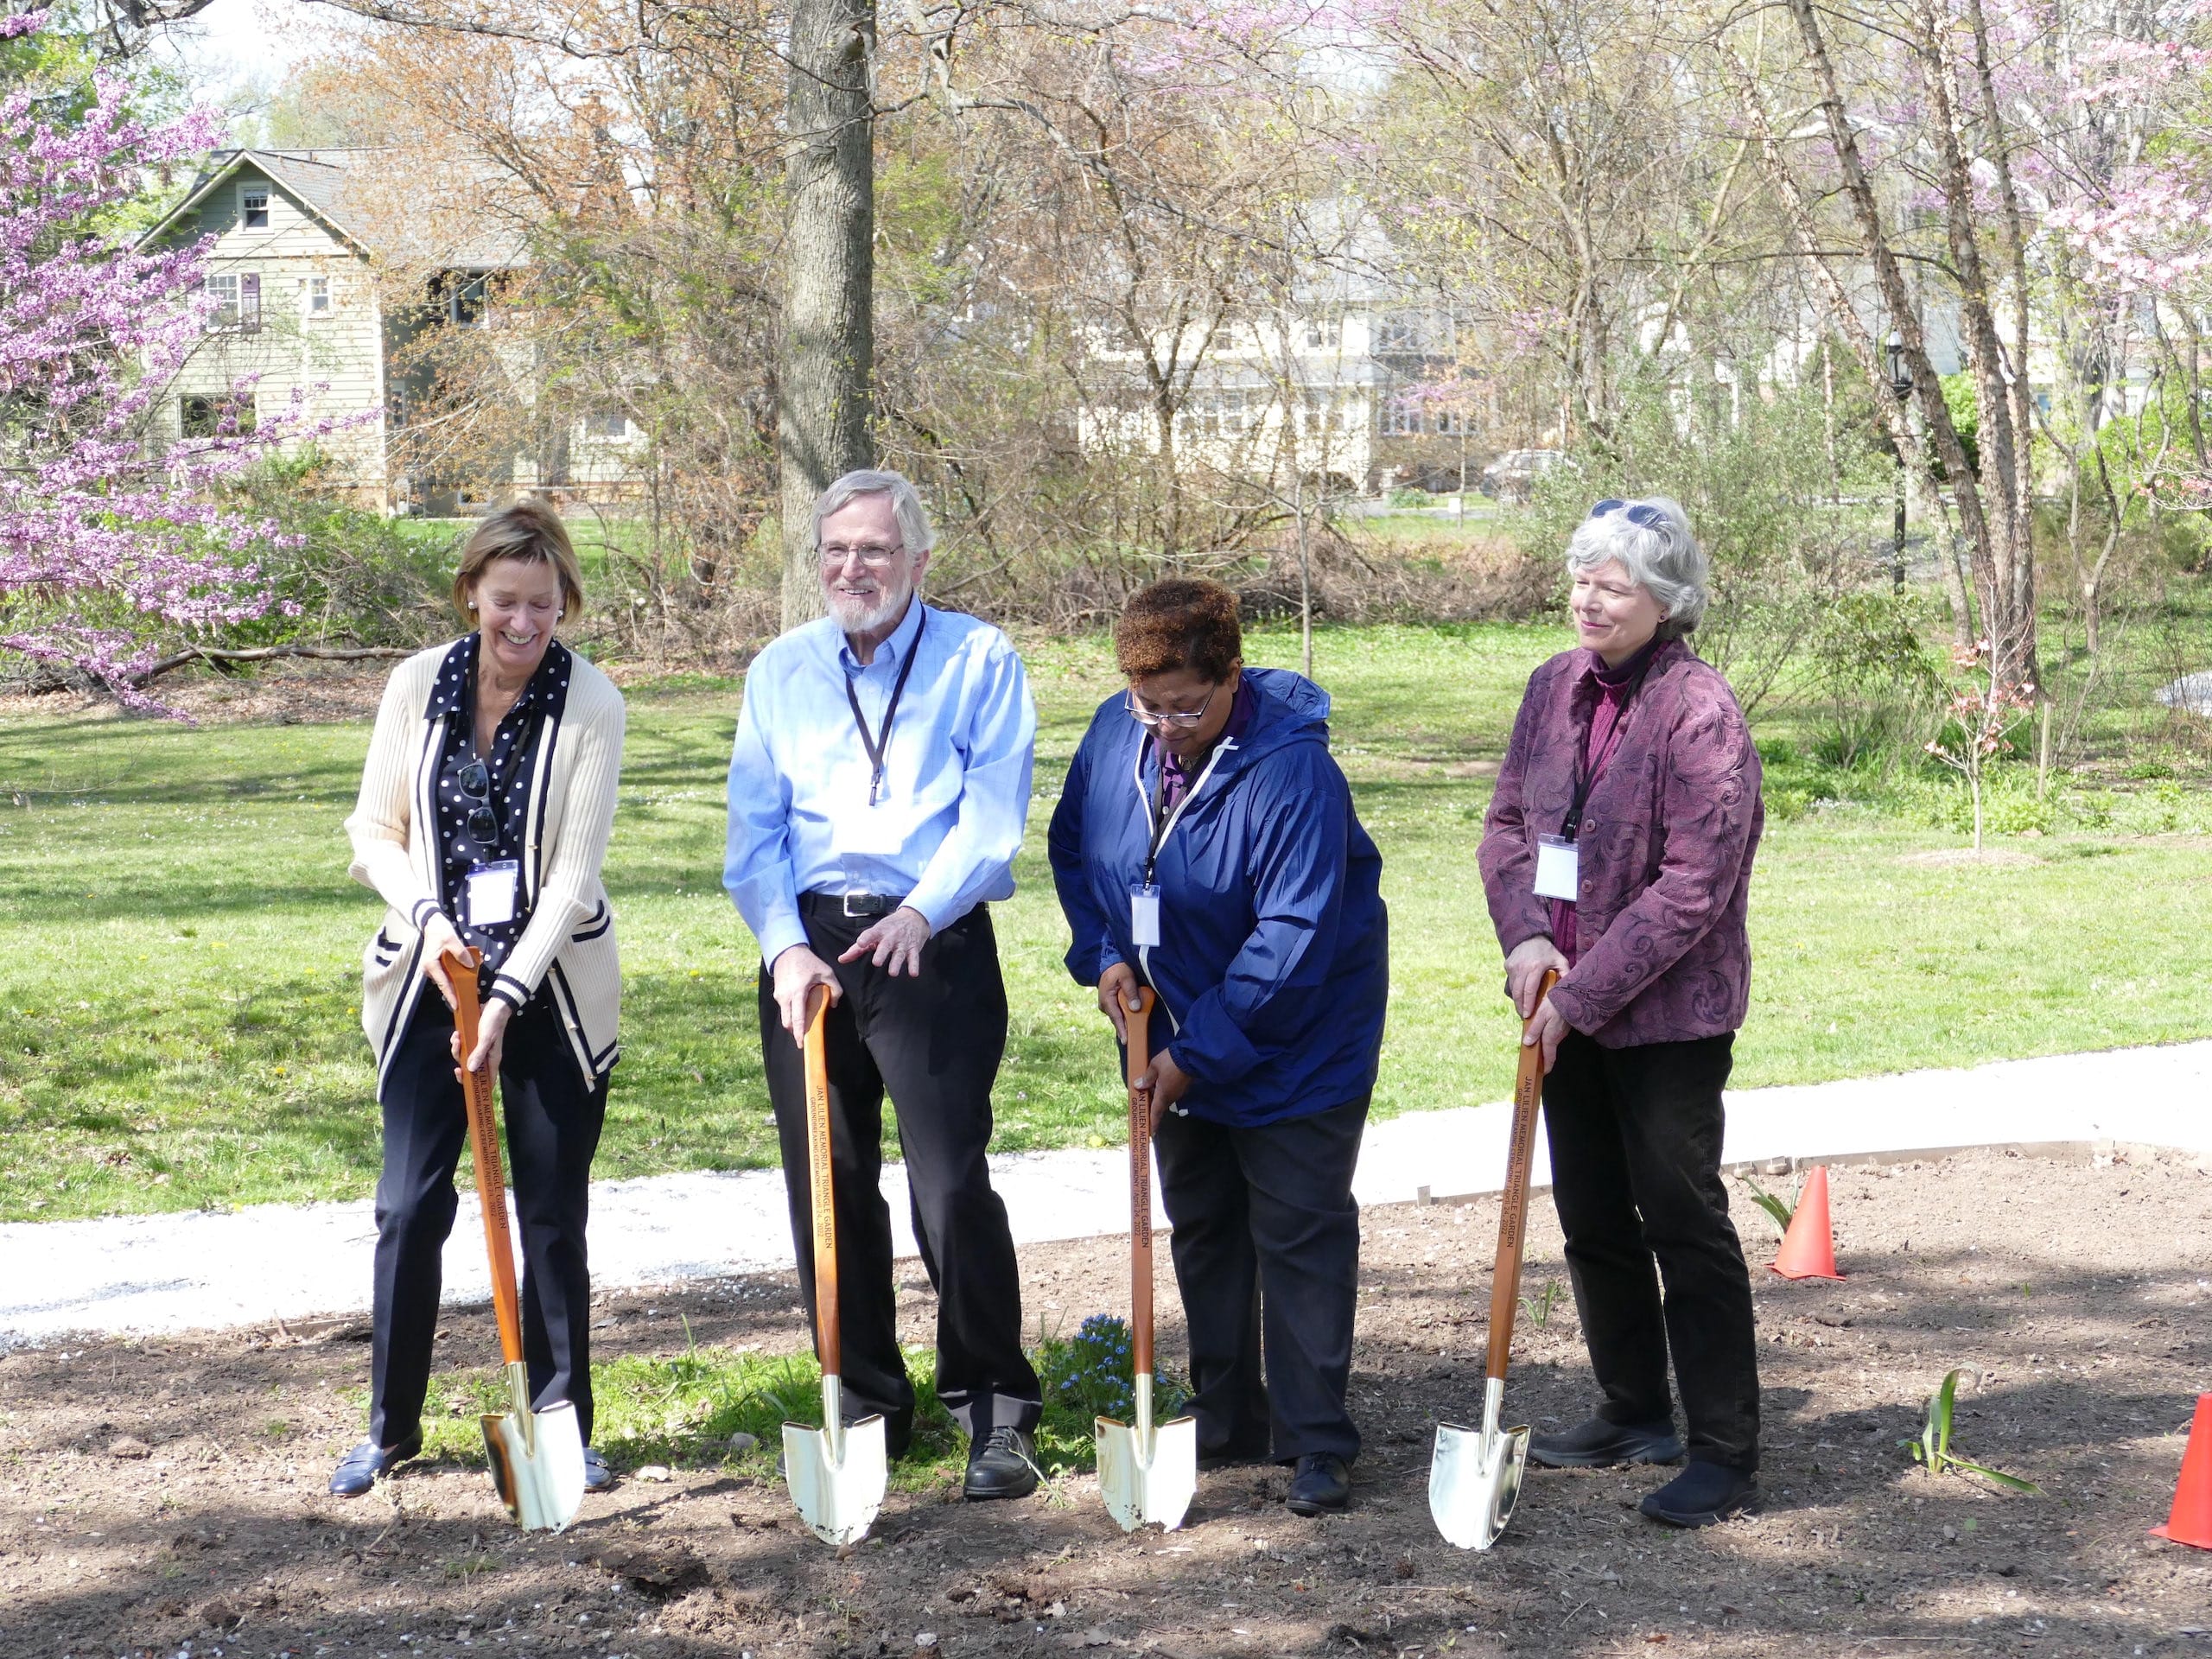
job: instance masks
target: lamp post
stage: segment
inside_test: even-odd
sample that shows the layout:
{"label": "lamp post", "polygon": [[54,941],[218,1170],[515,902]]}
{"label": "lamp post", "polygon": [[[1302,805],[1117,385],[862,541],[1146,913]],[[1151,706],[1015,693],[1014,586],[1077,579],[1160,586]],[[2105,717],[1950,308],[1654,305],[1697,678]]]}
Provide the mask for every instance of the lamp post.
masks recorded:
{"label": "lamp post", "polygon": [[[1906,470],[1909,461],[1904,446],[1900,442],[1897,448],[1897,467],[1894,488],[1892,569],[1893,591],[1901,594],[1904,584],[1907,518]],[[1910,420],[1909,400],[1914,387],[1913,377],[1905,361],[1904,342],[1900,334],[1893,328],[1885,343],[1886,365],[1891,391],[1904,409],[1908,424]]]}

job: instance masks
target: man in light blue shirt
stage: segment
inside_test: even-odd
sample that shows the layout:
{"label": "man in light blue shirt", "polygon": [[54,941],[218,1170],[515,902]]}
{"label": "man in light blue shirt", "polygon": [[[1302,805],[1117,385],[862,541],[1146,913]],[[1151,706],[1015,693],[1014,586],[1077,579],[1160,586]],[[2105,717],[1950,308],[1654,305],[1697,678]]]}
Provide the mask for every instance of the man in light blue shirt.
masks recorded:
{"label": "man in light blue shirt", "polygon": [[880,1412],[894,1457],[910,1439],[915,1396],[898,1345],[889,1214],[879,1188],[882,1108],[887,1089],[896,1114],[923,1263],[939,1296],[937,1392],[972,1440],[964,1491],[969,1498],[1026,1497],[1037,1484],[1031,1437],[1040,1414],[1040,1385],[1021,1348],[1019,1276],[1004,1207],[989,1184],[990,1095],[1005,1045],[1007,1009],[987,901],[1010,897],[1031,785],[1035,719],[1020,659],[1002,633],[974,617],[925,607],[918,592],[934,537],[913,486],[895,472],[850,473],[823,491],[812,515],[828,616],[786,632],[749,670],[731,766],[725,887],[762,946],[760,1001],[764,1060],[778,1122],[801,1289],[813,1314],[813,1257],[803,1038],[815,987],[826,987],[831,1004],[826,1021],[845,1409],[854,1420]]}

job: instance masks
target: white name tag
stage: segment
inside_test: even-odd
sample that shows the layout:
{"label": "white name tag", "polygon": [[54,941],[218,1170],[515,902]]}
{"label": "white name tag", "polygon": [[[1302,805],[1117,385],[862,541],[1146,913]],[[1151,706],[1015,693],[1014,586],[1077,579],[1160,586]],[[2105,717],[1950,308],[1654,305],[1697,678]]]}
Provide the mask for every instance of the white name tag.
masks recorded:
{"label": "white name tag", "polygon": [[519,868],[518,860],[505,860],[473,866],[467,877],[465,901],[467,922],[471,926],[482,927],[511,923],[516,916]]}
{"label": "white name tag", "polygon": [[1556,836],[1541,835],[1538,842],[1537,863],[1533,890],[1536,895],[1573,902],[1579,899],[1579,850],[1575,842]]}
{"label": "white name tag", "polygon": [[887,786],[879,791],[876,804],[869,804],[870,769],[863,765],[840,768],[831,782],[829,804],[831,815],[832,853],[836,857],[892,857],[902,853],[912,813],[910,808],[893,800]]}
{"label": "white name tag", "polygon": [[1160,889],[1155,886],[1140,886],[1131,889],[1131,925],[1133,944],[1139,949],[1158,947],[1160,943]]}

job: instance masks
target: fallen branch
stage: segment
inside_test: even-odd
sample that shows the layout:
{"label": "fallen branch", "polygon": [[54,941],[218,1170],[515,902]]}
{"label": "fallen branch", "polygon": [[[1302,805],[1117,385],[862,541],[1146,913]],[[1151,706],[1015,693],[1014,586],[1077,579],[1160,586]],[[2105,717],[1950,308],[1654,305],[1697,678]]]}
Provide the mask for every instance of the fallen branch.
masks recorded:
{"label": "fallen branch", "polygon": [[198,660],[219,664],[264,661],[284,658],[300,658],[342,661],[402,658],[413,655],[417,647],[329,647],[313,645],[283,645],[238,650],[191,646],[153,664],[131,679],[135,686],[142,687],[163,675]]}

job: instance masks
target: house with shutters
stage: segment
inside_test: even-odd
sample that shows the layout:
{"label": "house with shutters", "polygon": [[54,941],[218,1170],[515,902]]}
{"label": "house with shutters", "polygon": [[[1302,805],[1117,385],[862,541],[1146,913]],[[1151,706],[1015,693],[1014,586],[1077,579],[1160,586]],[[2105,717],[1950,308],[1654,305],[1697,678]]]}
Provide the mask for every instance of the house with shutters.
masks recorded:
{"label": "house with shutters", "polygon": [[[237,149],[213,152],[185,194],[141,239],[149,245],[207,238],[205,280],[216,302],[206,338],[172,388],[161,417],[170,435],[213,428],[241,378],[254,378],[241,422],[289,406],[297,389],[315,418],[369,415],[316,442],[328,459],[327,483],[359,505],[387,513],[452,514],[518,487],[567,497],[617,499],[633,493],[645,477],[645,438],[620,410],[585,410],[545,440],[507,455],[442,468],[404,440],[410,413],[429,401],[423,354],[406,349],[429,328],[499,328],[503,276],[526,267],[526,250],[481,220],[442,236],[433,260],[420,247],[384,247],[355,188],[376,168],[379,150]],[[536,380],[526,335],[518,332],[493,349],[518,404],[529,403]]]}

